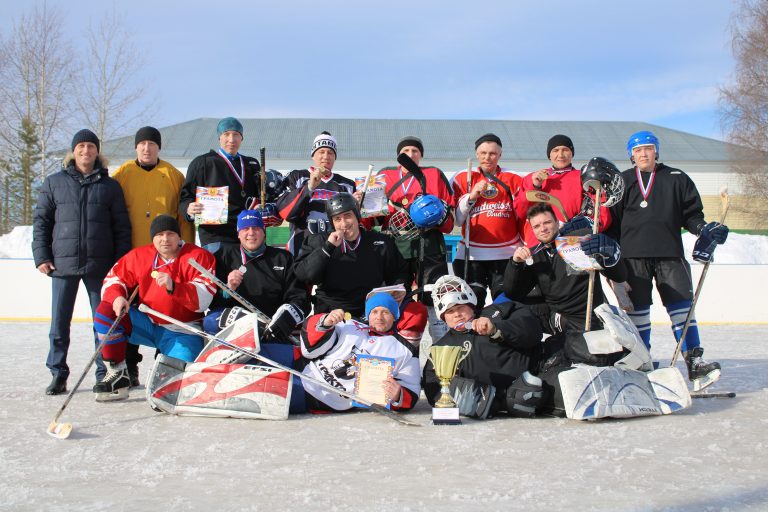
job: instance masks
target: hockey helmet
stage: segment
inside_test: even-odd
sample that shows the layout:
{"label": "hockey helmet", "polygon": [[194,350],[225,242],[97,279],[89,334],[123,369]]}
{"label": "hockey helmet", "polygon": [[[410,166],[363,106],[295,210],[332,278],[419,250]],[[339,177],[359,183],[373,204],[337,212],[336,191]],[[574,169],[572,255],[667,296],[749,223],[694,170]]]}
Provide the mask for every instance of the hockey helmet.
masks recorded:
{"label": "hockey helmet", "polygon": [[605,198],[600,201],[602,206],[609,207],[617,203],[621,200],[624,190],[624,180],[619,170],[613,163],[606,159],[601,157],[594,157],[581,168],[581,179],[583,190],[588,193],[593,191],[600,187],[605,194]]}
{"label": "hockey helmet", "polygon": [[632,150],[636,147],[647,146],[654,145],[656,153],[656,158],[658,161],[659,153],[659,140],[651,131],[638,131],[630,136],[627,143],[627,150],[630,161],[634,162],[632,154]]}
{"label": "hockey helmet", "polygon": [[419,228],[423,229],[436,227],[443,221],[445,214],[445,206],[443,202],[435,196],[430,194],[426,194],[416,198],[409,208],[409,214],[414,224]]}
{"label": "hockey helmet", "polygon": [[471,287],[462,279],[454,275],[443,275],[434,284],[432,290],[431,295],[435,311],[438,317],[442,319],[445,312],[453,306],[463,304],[469,304],[474,308],[477,304],[477,298]]}
{"label": "hockey helmet", "polygon": [[326,201],[326,214],[328,219],[332,221],[333,217],[342,213],[349,211],[353,211],[359,222],[361,217],[357,201],[352,194],[345,192],[340,192],[335,195]]}
{"label": "hockey helmet", "polygon": [[267,203],[274,203],[286,188],[285,184],[285,180],[282,174],[273,169],[268,169],[265,174],[265,190],[266,192],[265,197]]}

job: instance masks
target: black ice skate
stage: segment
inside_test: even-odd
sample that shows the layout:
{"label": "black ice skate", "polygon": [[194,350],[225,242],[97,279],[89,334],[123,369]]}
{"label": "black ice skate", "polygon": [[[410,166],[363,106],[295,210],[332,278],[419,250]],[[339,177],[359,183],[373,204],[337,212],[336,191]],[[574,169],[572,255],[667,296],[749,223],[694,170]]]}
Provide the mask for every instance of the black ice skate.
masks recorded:
{"label": "black ice skate", "polygon": [[107,373],[104,378],[93,387],[97,402],[124,400],[128,398],[128,391],[130,384],[130,379],[125,361],[116,363],[105,361],[107,369]]}
{"label": "black ice skate", "polygon": [[65,393],[67,392],[66,385],[67,379],[57,376],[56,375],[46,389],[46,395],[57,395]]}
{"label": "black ice skate", "polygon": [[686,354],[686,364],[688,369],[689,379],[693,384],[693,390],[698,391],[708,387],[719,379],[721,374],[721,365],[717,362],[709,363],[703,359],[704,348],[700,347],[696,347]]}
{"label": "black ice skate", "polygon": [[138,366],[132,366],[127,368],[128,373],[130,382],[130,388],[135,388],[140,386],[139,375],[139,371]]}

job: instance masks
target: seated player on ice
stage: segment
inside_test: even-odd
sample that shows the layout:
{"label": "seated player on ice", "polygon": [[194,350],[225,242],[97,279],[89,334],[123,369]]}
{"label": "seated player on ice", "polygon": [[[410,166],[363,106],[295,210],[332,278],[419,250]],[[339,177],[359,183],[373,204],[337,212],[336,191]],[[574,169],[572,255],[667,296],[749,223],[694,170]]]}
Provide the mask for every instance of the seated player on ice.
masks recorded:
{"label": "seated player on ice", "polygon": [[[103,346],[102,355],[107,367],[107,375],[93,387],[97,401],[119,400],[128,398],[129,377],[125,361],[126,343],[153,346],[162,353],[184,361],[193,361],[204,345],[201,338],[139,311],[135,306],[140,301],[151,308],[197,328],[214,295],[215,286],[188,263],[189,258],[193,258],[206,268],[214,270],[214,258],[210,253],[193,244],[182,242],[178,221],[169,215],[160,215],[154,219],[150,227],[151,244],[135,248],[117,261],[105,278],[102,290],[102,299],[94,317],[94,328],[101,339],[105,336],[115,319],[123,312],[128,311]],[[128,298],[137,286],[139,291],[133,307],[129,307]]]}
{"label": "seated player on ice", "polygon": [[[370,326],[354,320],[345,320],[344,310],[336,309],[327,313],[313,315],[305,321],[302,336],[301,352],[306,365],[301,373],[350,392],[354,391],[358,354],[394,359],[391,376],[381,383],[384,394],[393,410],[409,410],[415,405],[419,397],[419,362],[404,345],[392,335],[394,323],[399,317],[398,305],[392,296],[386,293],[379,293],[370,297],[365,303],[365,313]],[[353,408],[351,400],[324,389],[306,380],[303,384],[306,395],[306,407],[308,411],[343,411]]]}
{"label": "seated player on ice", "polygon": [[[480,418],[485,418],[505,411],[514,416],[532,416],[542,399],[542,381],[530,373],[538,367],[541,351],[542,330],[537,319],[528,307],[512,301],[491,305],[483,309],[480,315],[476,315],[477,299],[471,287],[459,277],[447,275],[437,279],[432,292],[432,299],[437,316],[446,322],[449,331],[433,345],[470,345],[469,355],[460,363],[451,387],[462,415]],[[424,368],[422,384],[428,401],[433,405],[440,395],[440,385],[431,362],[427,361]]]}

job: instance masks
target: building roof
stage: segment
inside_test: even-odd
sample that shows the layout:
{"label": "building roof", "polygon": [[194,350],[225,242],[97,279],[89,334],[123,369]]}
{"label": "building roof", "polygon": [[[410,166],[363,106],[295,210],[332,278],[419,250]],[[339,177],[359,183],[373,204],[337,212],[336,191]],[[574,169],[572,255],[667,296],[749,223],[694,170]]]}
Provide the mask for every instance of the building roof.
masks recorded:
{"label": "building roof", "polygon": [[[531,161],[546,160],[546,143],[552,135],[562,133],[571,137],[574,143],[576,158],[584,161],[592,156],[602,156],[611,160],[623,162],[627,160],[626,143],[630,134],[642,130],[651,130],[661,141],[660,153],[663,161],[724,163],[730,161],[729,150],[733,145],[721,141],[642,122],[590,121],[439,120],[373,119],[317,119],[283,118],[279,119],[240,119],[244,127],[244,140],[241,150],[243,154],[258,155],[260,147],[266,147],[270,159],[308,160],[310,147],[315,136],[325,129],[337,138],[339,160],[394,160],[396,144],[403,136],[414,135],[423,139],[426,159],[463,160],[474,153],[474,142],[480,135],[491,132],[501,137],[504,149],[504,160]],[[218,146],[216,131],[218,118],[200,118],[160,128],[163,137],[162,158],[178,160],[190,159]],[[104,142],[105,153],[113,157],[134,155],[134,139],[132,135]]]}

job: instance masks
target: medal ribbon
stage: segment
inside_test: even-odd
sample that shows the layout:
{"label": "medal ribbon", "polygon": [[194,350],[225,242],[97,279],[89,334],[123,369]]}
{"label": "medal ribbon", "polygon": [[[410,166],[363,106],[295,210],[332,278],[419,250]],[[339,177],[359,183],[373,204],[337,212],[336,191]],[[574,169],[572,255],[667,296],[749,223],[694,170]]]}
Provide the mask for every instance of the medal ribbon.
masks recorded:
{"label": "medal ribbon", "polygon": [[654,181],[656,171],[654,166],[654,171],[651,171],[651,176],[646,187],[643,183],[641,175],[641,171],[636,166],[636,174],[638,185],[640,189],[643,200],[647,202],[648,195],[650,194]]}
{"label": "medal ribbon", "polygon": [[239,183],[244,191],[244,180],[245,170],[243,161],[242,156],[238,154],[241,170],[241,174],[238,174],[232,163],[227,155],[223,150],[224,149],[219,148],[218,152],[224,160]]}
{"label": "medal ribbon", "polygon": [[[167,266],[171,264],[175,261],[175,258],[174,258],[170,260],[166,260],[159,255],[159,253],[156,253],[153,264],[152,270],[154,271],[162,268]],[[161,259],[165,262],[161,265],[158,265],[159,258],[160,260]]]}
{"label": "medal ribbon", "polygon": [[[412,185],[415,178],[416,177],[412,175],[412,176],[409,181],[408,179],[408,184],[406,188],[405,183],[405,181],[401,182],[401,188],[403,193],[403,197],[406,198],[408,192]],[[402,179],[404,176],[403,168],[401,166],[400,170]]]}
{"label": "medal ribbon", "polygon": [[356,250],[360,243],[362,237],[360,236],[359,235],[353,245],[345,239],[342,240],[342,252],[345,253]]}

